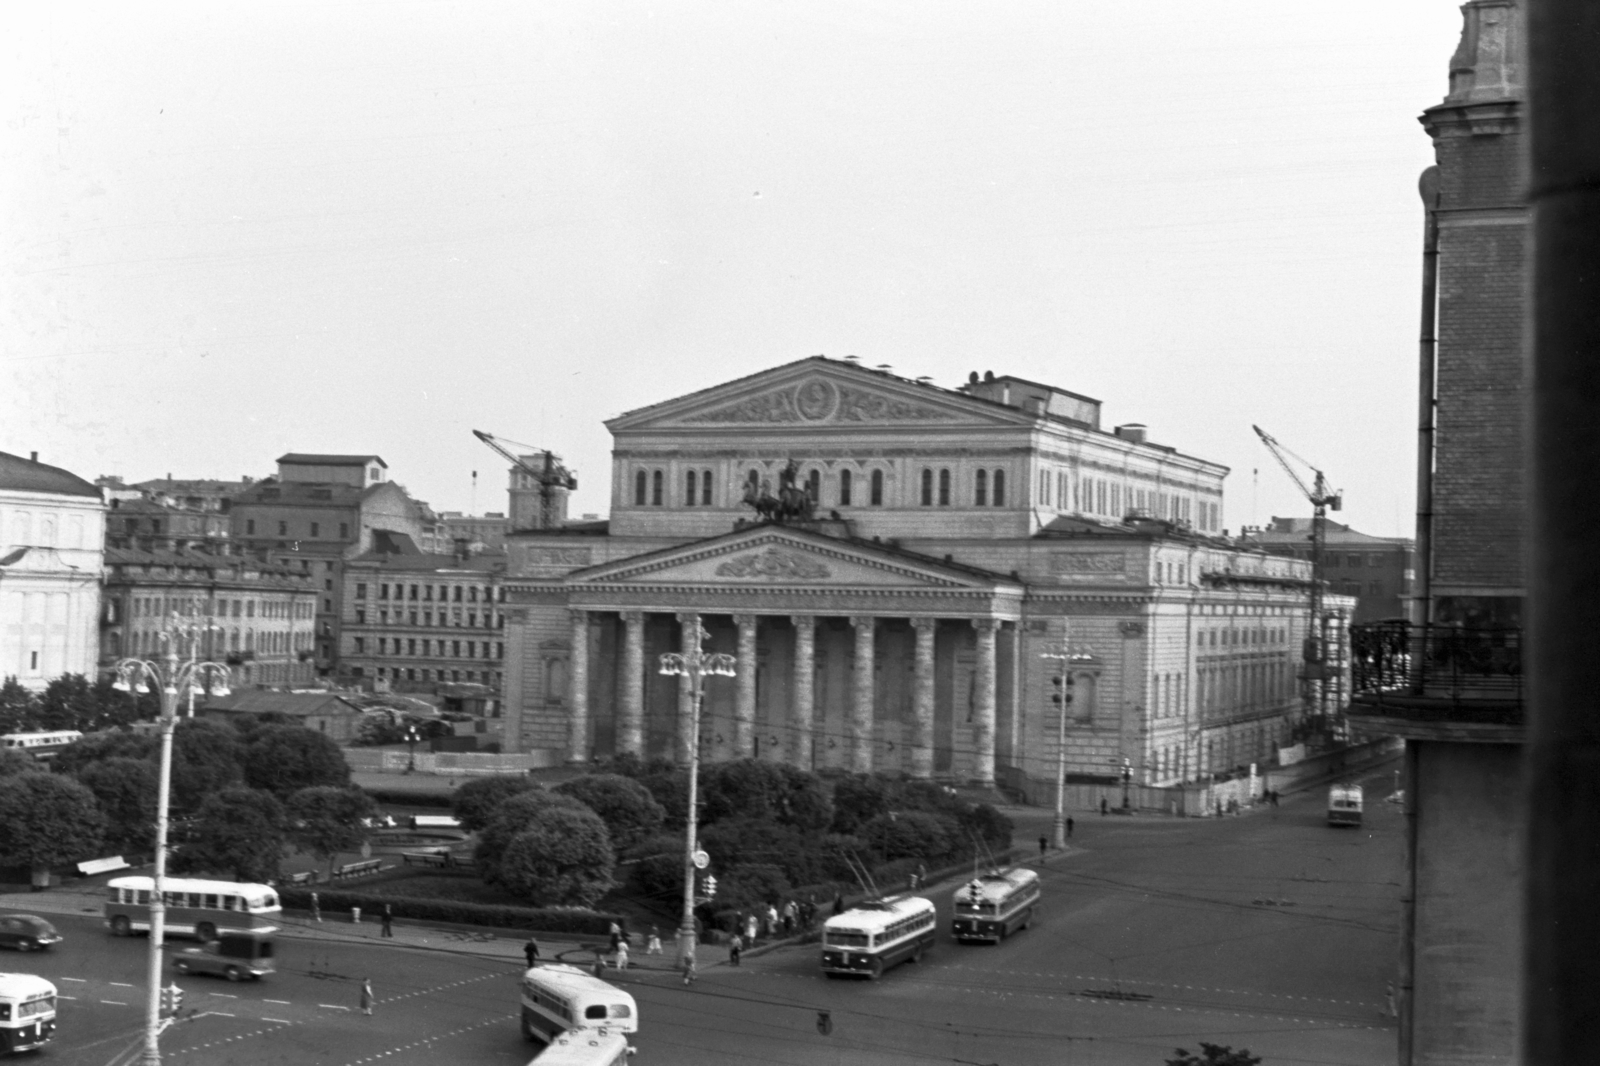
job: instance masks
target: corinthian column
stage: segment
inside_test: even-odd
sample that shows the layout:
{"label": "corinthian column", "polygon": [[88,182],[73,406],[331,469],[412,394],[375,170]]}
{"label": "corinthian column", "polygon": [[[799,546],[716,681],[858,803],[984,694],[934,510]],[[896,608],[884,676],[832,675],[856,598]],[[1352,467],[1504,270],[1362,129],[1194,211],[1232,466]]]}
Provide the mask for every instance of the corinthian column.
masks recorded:
{"label": "corinthian column", "polygon": [[974,781],[981,785],[993,785],[995,773],[996,692],[996,635],[1000,621],[990,618],[972,619],[972,624],[977,631],[977,650],[975,680],[974,733]]}
{"label": "corinthian column", "polygon": [[869,774],[872,769],[872,751],[875,686],[875,618],[871,616],[852,616],[849,620],[855,631],[855,657],[853,677],[850,731],[852,772]]}
{"label": "corinthian column", "polygon": [[912,618],[911,624],[915,632],[915,648],[913,686],[913,722],[910,758],[910,773],[913,778],[930,779],[933,773],[934,724],[934,654],[937,620],[930,618]]}
{"label": "corinthian column", "polygon": [[621,718],[617,745],[620,752],[642,756],[644,752],[643,732],[644,682],[643,667],[644,659],[643,642],[644,616],[642,612],[633,611],[620,614],[624,625],[624,639],[621,669]]}
{"label": "corinthian column", "polygon": [[756,683],[757,658],[756,654],[757,632],[757,617],[753,615],[735,615],[734,619],[738,629],[736,680],[737,684],[734,731],[734,757],[740,759],[752,757],[757,688]]}
{"label": "corinthian column", "polygon": [[587,763],[589,756],[589,710],[588,706],[589,672],[589,611],[574,609],[569,611],[570,624],[569,693],[569,732],[567,762],[572,763]]}
{"label": "corinthian column", "polygon": [[795,630],[793,670],[793,723],[795,738],[793,759],[795,767],[808,771],[812,769],[813,755],[813,729],[815,694],[815,617],[810,615],[795,615],[790,618]]}
{"label": "corinthian column", "polygon": [[[695,693],[691,679],[687,673],[679,674],[677,759],[680,764],[686,766],[697,748],[699,738],[695,735],[694,708]],[[687,656],[693,649],[698,631],[699,614],[692,612],[677,614],[680,625],[680,651]]]}

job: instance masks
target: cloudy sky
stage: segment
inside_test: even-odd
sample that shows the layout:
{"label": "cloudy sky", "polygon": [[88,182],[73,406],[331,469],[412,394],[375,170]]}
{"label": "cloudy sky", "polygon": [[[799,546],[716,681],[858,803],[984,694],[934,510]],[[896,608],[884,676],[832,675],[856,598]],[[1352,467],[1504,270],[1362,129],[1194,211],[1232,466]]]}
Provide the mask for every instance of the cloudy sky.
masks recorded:
{"label": "cloudy sky", "polygon": [[954,388],[974,369],[1040,379],[1104,400],[1107,422],[1145,421],[1154,440],[1229,465],[1228,526],[1306,510],[1249,427],[1258,422],[1346,489],[1346,521],[1383,536],[1411,533],[1421,216],[1415,181],[1432,152],[1415,116],[1442,97],[1461,18],[1453,0],[1045,2],[559,2],[65,3],[5,7],[0,215],[0,451],[31,452],[83,475],[218,477],[268,474],[284,450],[381,453],[395,478],[440,510],[504,510],[504,464],[470,435],[473,428],[559,451],[581,474],[574,511],[606,510],[610,444],[603,418],[810,354],[849,355]]}

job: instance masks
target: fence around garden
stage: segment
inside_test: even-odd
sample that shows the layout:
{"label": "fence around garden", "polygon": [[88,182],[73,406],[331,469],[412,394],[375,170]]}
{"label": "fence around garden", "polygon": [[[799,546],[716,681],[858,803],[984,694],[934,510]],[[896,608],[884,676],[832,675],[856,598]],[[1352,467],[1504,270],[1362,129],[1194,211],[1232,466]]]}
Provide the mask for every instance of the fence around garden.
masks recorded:
{"label": "fence around garden", "polygon": [[351,770],[356,772],[400,774],[410,772],[437,775],[461,776],[519,774],[530,770],[551,768],[561,764],[559,753],[545,750],[514,754],[467,752],[416,752],[414,766],[411,753],[404,750],[368,748],[345,748],[344,753]]}

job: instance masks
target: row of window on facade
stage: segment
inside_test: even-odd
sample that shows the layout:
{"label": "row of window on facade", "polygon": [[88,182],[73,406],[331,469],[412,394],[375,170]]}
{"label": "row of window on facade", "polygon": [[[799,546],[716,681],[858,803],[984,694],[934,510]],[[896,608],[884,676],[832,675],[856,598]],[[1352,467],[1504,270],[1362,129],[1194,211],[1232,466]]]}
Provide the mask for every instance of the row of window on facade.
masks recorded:
{"label": "row of window on facade", "polygon": [[[152,617],[174,612],[187,616],[199,615],[214,618],[254,618],[258,616],[265,619],[311,618],[314,605],[311,601],[290,602],[281,600],[261,600],[242,598],[222,598],[198,600],[185,598],[136,596],[129,599],[131,617]],[[108,621],[117,621],[113,616]]]}
{"label": "row of window on facade", "polygon": [[[449,601],[453,599],[457,603],[480,603],[480,587],[473,585],[392,584],[383,583],[378,585],[378,600]],[[356,583],[354,598],[358,600],[366,600],[370,597],[368,583]],[[490,603],[495,602],[495,591],[493,587],[483,586],[481,590],[481,602]],[[504,603],[505,590],[501,588],[499,600]]]}
{"label": "row of window on facade", "polygon": [[[249,651],[267,654],[286,654],[309,647],[311,642],[310,630],[296,632],[243,630],[235,628],[220,634],[211,634],[201,645],[201,655],[217,654],[226,651]],[[166,652],[166,642],[162,640],[162,631],[137,629],[128,632],[128,655],[158,655]],[[111,633],[112,654],[122,654],[119,634]]]}
{"label": "row of window on facade", "polygon": [[[308,539],[317,539],[321,537],[321,522],[308,522]],[[278,520],[277,525],[277,536],[284,537],[290,536],[290,523],[286,520]],[[338,540],[350,540],[349,523],[342,522],[337,525],[339,529]],[[246,519],[245,524],[245,532],[247,536],[256,534],[256,519]]]}
{"label": "row of window on facade", "polygon": [[[835,495],[832,501],[824,501],[821,470],[812,468],[801,480],[814,504],[840,506],[883,506],[885,497],[885,472],[880,469],[869,471],[863,487],[853,471],[841,470],[833,480]],[[922,506],[949,506],[952,502],[952,472],[948,469],[924,468],[920,474],[920,502]],[[973,506],[1004,506],[1006,495],[1005,470],[976,470],[973,483]],[[634,485],[634,505],[639,506],[662,506],[666,504],[665,471],[636,470]],[[710,470],[685,472],[682,501],[683,506],[713,506],[713,476]],[[746,475],[744,492],[775,491],[768,478],[764,485],[760,470],[751,469]]]}
{"label": "row of window on facade", "polygon": [[[1038,491],[1041,506],[1059,511],[1102,515],[1119,521],[1132,511],[1175,522],[1192,524],[1203,530],[1220,529],[1220,502],[1196,501],[1185,495],[1141,488],[1104,478],[1081,475],[1075,479],[1067,470],[1040,470]],[[1195,502],[1199,508],[1199,522],[1195,522]]]}
{"label": "row of window on facade", "polygon": [[[417,608],[408,611],[381,609],[376,612],[376,625],[419,625],[432,627],[435,623],[433,610],[422,610],[419,615]],[[441,608],[438,614],[438,623],[441,627],[470,628],[479,628],[479,614],[475,612],[462,612],[460,608],[454,609],[453,616],[447,615],[445,609]],[[505,617],[486,610],[482,615],[483,628],[493,629],[504,628]],[[354,612],[355,625],[368,625],[368,613],[365,608],[357,607]]]}
{"label": "row of window on facade", "polygon": [[64,518],[54,513],[46,512],[38,514],[37,529],[37,540],[33,539],[35,526],[34,513],[27,511],[13,511],[10,524],[12,533],[10,543],[12,547],[32,546],[71,549],[85,549],[85,521],[83,515],[69,515]]}
{"label": "row of window on facade", "polygon": [[[373,675],[379,679],[414,681],[463,682],[497,686],[503,682],[503,672],[483,670],[436,669],[409,667],[376,667]],[[351,675],[358,678],[365,676],[365,668],[361,666],[352,666]]]}
{"label": "row of window on facade", "polygon": [[[376,655],[399,654],[461,658],[504,659],[504,642],[494,642],[491,657],[491,642],[418,638],[378,637],[374,641]],[[354,654],[366,654],[366,638],[361,636],[352,637]],[[406,649],[402,652],[402,639]]]}
{"label": "row of window on facade", "polygon": [[[1325,551],[1323,557],[1324,565],[1328,567],[1361,568],[1380,568],[1394,565],[1398,552],[1351,554]],[[1291,552],[1295,557],[1308,559],[1312,556],[1309,548],[1292,548]],[[1404,553],[1409,556],[1409,550]]]}
{"label": "row of window on facade", "polygon": [[[1151,768],[1154,780],[1188,780],[1193,773],[1220,773],[1244,763],[1269,761],[1278,740],[1277,729],[1264,725],[1256,725],[1236,734],[1232,733],[1220,743],[1216,738],[1208,738],[1205,743],[1202,765],[1191,770],[1190,752],[1183,745],[1167,745],[1153,752],[1154,764]],[[1196,752],[1195,757],[1200,758],[1202,753]]]}

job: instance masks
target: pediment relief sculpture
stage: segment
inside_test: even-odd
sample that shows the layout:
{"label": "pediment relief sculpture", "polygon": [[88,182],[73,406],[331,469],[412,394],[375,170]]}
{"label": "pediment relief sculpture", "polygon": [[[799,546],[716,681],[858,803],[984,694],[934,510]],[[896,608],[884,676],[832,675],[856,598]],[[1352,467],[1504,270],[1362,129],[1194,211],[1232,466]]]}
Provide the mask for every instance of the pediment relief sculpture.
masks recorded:
{"label": "pediment relief sculpture", "polygon": [[831,576],[831,570],[820,562],[801,554],[775,547],[770,547],[764,551],[737,556],[719,564],[714,571],[716,576],[723,577],[813,581],[826,579]]}
{"label": "pediment relief sculpture", "polygon": [[795,385],[763,393],[732,404],[691,415],[683,421],[690,423],[753,424],[770,423],[937,421],[953,421],[958,417],[949,410],[881,392],[837,384],[822,377],[814,377]]}

